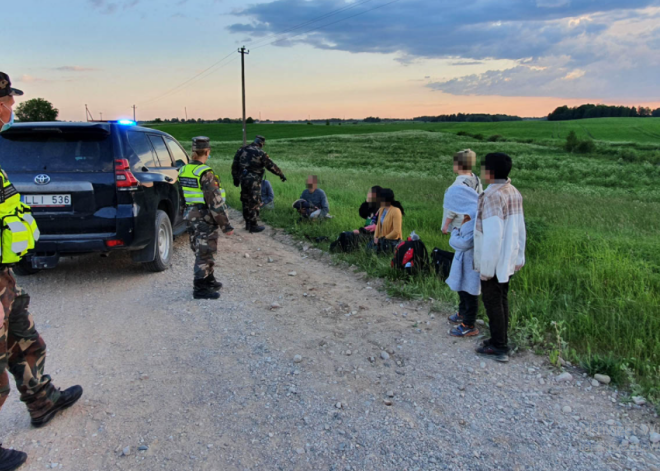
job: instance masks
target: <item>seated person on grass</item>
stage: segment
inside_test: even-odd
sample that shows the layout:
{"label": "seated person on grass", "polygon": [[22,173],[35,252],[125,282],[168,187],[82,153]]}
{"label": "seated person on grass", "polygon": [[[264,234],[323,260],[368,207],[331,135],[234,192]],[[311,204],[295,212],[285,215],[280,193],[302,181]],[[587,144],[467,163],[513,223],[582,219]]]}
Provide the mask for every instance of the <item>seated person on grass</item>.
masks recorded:
{"label": "seated person on grass", "polygon": [[298,211],[303,219],[317,219],[321,220],[325,218],[329,218],[329,207],[327,197],[324,191],[318,188],[318,177],[314,175],[310,175],[307,179],[306,183],[307,187],[302,193],[300,198],[292,206]]}
{"label": "seated person on grass", "polygon": [[264,209],[274,209],[274,194],[272,186],[268,180],[265,177],[262,182],[261,191],[261,207]]}
{"label": "seated person on grass", "polygon": [[356,234],[365,233],[371,233],[375,232],[378,212],[380,208],[379,195],[382,190],[381,186],[375,186],[369,189],[365,203],[364,201],[359,209],[359,215],[365,221],[364,225],[361,229],[352,231]]}
{"label": "seated person on grass", "polygon": [[374,234],[373,244],[379,253],[391,253],[403,238],[402,225],[402,218],[405,213],[402,206],[395,198],[393,190],[389,189],[383,189],[380,193],[380,208],[377,217],[377,225]]}

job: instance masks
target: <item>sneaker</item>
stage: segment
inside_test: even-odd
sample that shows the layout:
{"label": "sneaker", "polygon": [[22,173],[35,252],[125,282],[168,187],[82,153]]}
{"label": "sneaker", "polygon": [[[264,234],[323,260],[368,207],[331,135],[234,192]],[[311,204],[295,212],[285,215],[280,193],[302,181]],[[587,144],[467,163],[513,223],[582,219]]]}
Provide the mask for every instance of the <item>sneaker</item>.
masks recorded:
{"label": "sneaker", "polygon": [[69,388],[61,393],[60,397],[53,407],[42,416],[31,419],[31,424],[37,428],[44,426],[59,412],[73,405],[83,394],[83,388],[77,385]]}
{"label": "sneaker", "polygon": [[479,330],[475,327],[469,327],[462,323],[461,324],[453,328],[449,331],[449,335],[456,337],[467,337],[479,335]]}
{"label": "sneaker", "polygon": [[21,451],[5,449],[0,446],[0,471],[13,471],[17,469],[23,465],[27,459],[27,454]]}
{"label": "sneaker", "polygon": [[478,354],[491,357],[496,361],[501,362],[508,362],[509,360],[508,351],[494,348],[491,344],[485,345],[477,348],[476,351]]}
{"label": "sneaker", "polygon": [[448,317],[449,322],[456,324],[462,324],[463,322],[463,317],[458,313],[456,313]]}

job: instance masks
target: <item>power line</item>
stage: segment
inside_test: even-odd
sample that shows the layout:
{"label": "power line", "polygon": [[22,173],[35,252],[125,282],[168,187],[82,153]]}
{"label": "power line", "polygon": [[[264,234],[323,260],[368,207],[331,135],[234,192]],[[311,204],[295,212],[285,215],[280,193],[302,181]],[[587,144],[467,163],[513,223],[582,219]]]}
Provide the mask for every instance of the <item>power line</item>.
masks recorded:
{"label": "power line", "polygon": [[232,56],[234,53],[233,51],[229,54],[210,66],[194,76],[173,88],[162,94],[140,103],[142,105],[146,103],[149,103],[163,97],[171,92],[175,91],[179,89],[201,75],[220,64],[222,62]]}
{"label": "power line", "polygon": [[401,0],[393,0],[388,2],[355,14],[321,26],[310,29],[286,38],[277,39],[266,44],[251,48],[254,50],[262,48],[273,44],[283,39],[289,39],[294,38],[298,36],[322,29],[339,23],[347,20],[370,12],[384,7],[400,1]]}

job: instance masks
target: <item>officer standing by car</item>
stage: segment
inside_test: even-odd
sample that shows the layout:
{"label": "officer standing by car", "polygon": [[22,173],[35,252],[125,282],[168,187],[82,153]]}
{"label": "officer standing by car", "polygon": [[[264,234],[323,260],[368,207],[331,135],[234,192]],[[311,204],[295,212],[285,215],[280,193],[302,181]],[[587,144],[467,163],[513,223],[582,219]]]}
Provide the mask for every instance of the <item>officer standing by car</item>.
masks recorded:
{"label": "officer standing by car", "polygon": [[233,228],[229,222],[225,203],[218,178],[206,163],[210,156],[210,141],[208,137],[201,136],[193,138],[192,148],[193,158],[191,162],[180,169],[179,178],[183,191],[186,204],[186,208],[184,216],[188,224],[191,247],[196,256],[194,268],[194,286],[193,295],[195,299],[218,299],[220,295],[219,290],[223,285],[214,278],[214,255],[217,251],[219,228],[225,235],[233,235]]}
{"label": "officer standing by car", "polygon": [[[2,220],[0,267],[0,302],[3,312],[3,322],[0,328],[0,409],[6,400],[10,390],[7,369],[13,374],[22,401],[26,404],[33,426],[38,427],[44,426],[60,411],[74,404],[84,392],[80,386],[74,386],[62,392],[52,384],[50,376],[44,374],[46,354],[46,344],[37,331],[28,309],[30,298],[28,294],[17,286],[11,267],[20,260],[34,245],[39,233],[29,207],[21,203],[20,195],[0,168],[0,216]],[[9,76],[0,71],[0,133],[12,127],[14,117],[13,113],[14,97],[22,95],[22,91],[12,88]],[[0,445],[0,471],[12,471],[21,466],[27,459],[27,455],[20,451],[4,449]]]}
{"label": "officer standing by car", "polygon": [[280,177],[283,183],[287,180],[283,173],[263,150],[266,139],[262,136],[256,136],[254,142],[245,147],[240,148],[235,155],[232,167],[232,176],[236,187],[241,186],[241,200],[243,208],[243,216],[246,223],[246,229],[251,233],[264,231],[265,227],[258,224],[258,219],[261,203],[261,185],[265,169]]}

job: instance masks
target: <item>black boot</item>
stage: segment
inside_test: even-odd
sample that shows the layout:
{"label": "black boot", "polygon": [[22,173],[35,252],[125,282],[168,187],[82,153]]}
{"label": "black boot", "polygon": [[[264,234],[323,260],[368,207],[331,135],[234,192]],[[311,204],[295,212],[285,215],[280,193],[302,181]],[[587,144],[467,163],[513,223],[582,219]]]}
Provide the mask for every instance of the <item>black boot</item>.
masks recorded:
{"label": "black boot", "polygon": [[27,454],[23,452],[15,450],[11,450],[5,449],[0,446],[0,471],[13,471],[17,469],[24,464],[27,459]]}
{"label": "black boot", "polygon": [[60,397],[50,410],[49,410],[42,416],[31,419],[31,424],[35,427],[39,428],[45,425],[59,412],[73,405],[83,394],[83,388],[80,386],[73,386],[61,392]]}
{"label": "black boot", "polygon": [[194,288],[193,295],[194,299],[211,299],[215,300],[220,298],[220,293],[217,292],[206,283],[206,279],[194,279]]}
{"label": "black boot", "polygon": [[213,272],[212,274],[205,278],[206,285],[215,290],[220,290],[223,286],[223,284],[215,279]]}
{"label": "black boot", "polygon": [[250,226],[249,231],[251,233],[257,233],[261,232],[265,230],[265,226],[261,226],[256,224]]}

